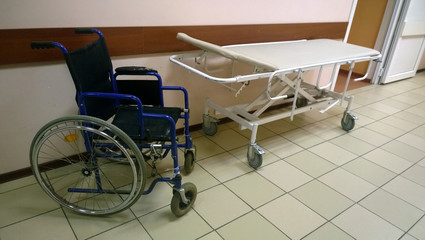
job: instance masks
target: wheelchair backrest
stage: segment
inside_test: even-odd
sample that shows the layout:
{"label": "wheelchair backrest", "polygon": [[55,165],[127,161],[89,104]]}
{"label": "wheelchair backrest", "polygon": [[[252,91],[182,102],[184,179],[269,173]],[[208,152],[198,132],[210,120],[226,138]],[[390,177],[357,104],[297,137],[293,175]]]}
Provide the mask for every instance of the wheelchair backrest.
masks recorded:
{"label": "wheelchair backrest", "polygon": [[[64,54],[67,64],[76,88],[76,100],[81,111],[82,103],[78,103],[78,97],[81,93],[88,92],[114,93],[111,81],[112,71],[112,63],[106,45],[104,38],[101,37],[91,43],[73,51]],[[89,97],[85,101],[86,111],[88,115],[97,117],[106,120],[113,116],[115,112],[115,100],[113,99]]]}

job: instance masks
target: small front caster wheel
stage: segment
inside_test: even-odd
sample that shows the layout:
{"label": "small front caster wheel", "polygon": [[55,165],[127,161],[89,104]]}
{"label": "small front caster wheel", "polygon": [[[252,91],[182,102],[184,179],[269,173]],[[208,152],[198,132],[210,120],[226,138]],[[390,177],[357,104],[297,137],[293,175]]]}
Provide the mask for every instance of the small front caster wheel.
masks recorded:
{"label": "small front caster wheel", "polygon": [[348,131],[352,130],[354,128],[355,124],[355,119],[351,114],[345,113],[344,112],[343,118],[341,120],[341,125],[343,130]]}
{"label": "small front caster wheel", "polygon": [[173,195],[173,197],[171,203],[171,210],[175,216],[180,217],[184,215],[188,212],[189,212],[195,201],[197,196],[197,190],[196,186],[192,183],[183,183],[181,187],[184,191],[185,198],[189,201],[186,203],[184,203],[178,190],[174,190]]}
{"label": "small front caster wheel", "polygon": [[259,168],[262,164],[263,161],[262,154],[260,154],[256,152],[254,152],[250,157],[248,153],[247,156],[248,162],[251,167],[255,169]]}
{"label": "small front caster wheel", "polygon": [[193,170],[195,165],[195,151],[197,150],[189,150],[185,153],[185,157],[184,168],[186,174],[190,174]]}

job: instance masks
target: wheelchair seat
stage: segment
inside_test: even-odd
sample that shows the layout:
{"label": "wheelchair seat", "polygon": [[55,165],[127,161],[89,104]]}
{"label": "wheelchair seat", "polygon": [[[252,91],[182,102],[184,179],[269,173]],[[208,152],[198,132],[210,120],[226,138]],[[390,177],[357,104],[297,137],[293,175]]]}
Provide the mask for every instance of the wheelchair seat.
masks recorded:
{"label": "wheelchair seat", "polygon": [[[161,77],[155,69],[136,66],[120,67],[114,70],[103,34],[97,29],[75,29],[78,34],[98,34],[98,39],[76,50],[68,51],[62,44],[55,42],[31,42],[31,48],[36,49],[57,47],[62,51],[76,89],[76,100],[80,115],[61,118],[50,122],[40,129],[33,140],[30,155],[31,166],[36,179],[48,195],[65,207],[83,214],[104,215],[115,213],[126,209],[137,201],[140,195],[149,194],[158,182],[167,182],[173,184],[173,195],[171,203],[171,210],[177,216],[182,216],[190,210],[196,198],[197,192],[195,185],[191,183],[182,184],[181,168],[178,159],[178,148],[184,148],[184,169],[187,175],[193,170],[196,153],[189,131],[189,113],[188,92],[181,86],[163,86]],[[173,172],[170,177],[156,177],[147,190],[143,189],[146,181],[146,163],[150,163],[152,170],[151,177],[157,174],[156,163],[167,156],[170,152],[173,163]],[[183,93],[184,98],[178,106],[164,106],[163,91],[178,91]],[[176,121],[184,120],[184,143],[177,142],[176,131]]]}

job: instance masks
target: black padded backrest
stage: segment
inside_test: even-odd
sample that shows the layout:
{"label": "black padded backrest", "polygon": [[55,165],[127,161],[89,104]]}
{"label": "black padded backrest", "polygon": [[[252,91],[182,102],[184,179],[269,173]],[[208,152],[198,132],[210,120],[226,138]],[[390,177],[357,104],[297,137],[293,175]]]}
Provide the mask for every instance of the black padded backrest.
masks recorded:
{"label": "black padded backrest", "polygon": [[[142,101],[143,105],[161,106],[161,97],[160,93],[161,93],[159,80],[117,80],[116,82],[119,93],[133,95],[137,97]],[[130,101],[121,101],[121,104],[134,104],[134,102]]]}
{"label": "black padded backrest", "polygon": [[[65,58],[72,77],[77,91],[77,104],[78,102],[78,97],[79,93],[88,92],[95,92],[112,93],[113,91],[110,78],[110,72],[112,68],[112,64],[110,58],[104,38],[100,37],[99,39],[83,47],[65,54]],[[97,117],[105,120],[111,117],[115,112],[114,99],[96,98],[86,98],[85,104],[88,115]]]}

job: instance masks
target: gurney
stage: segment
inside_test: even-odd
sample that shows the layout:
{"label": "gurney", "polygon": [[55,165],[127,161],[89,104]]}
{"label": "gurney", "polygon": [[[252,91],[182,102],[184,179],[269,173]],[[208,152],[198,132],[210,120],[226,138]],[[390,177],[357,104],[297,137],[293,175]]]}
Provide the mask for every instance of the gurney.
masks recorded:
{"label": "gurney", "polygon": [[[324,39],[290,41],[278,42],[256,43],[222,46],[217,45],[193,38],[183,33],[178,33],[177,39],[187,42],[201,49],[201,51],[178,54],[170,57],[170,61],[208,80],[221,84],[234,91],[237,97],[251,81],[263,79],[265,89],[248,103],[225,107],[215,103],[211,99],[206,99],[202,127],[204,132],[208,135],[214,135],[217,131],[218,114],[221,114],[239,124],[240,128],[252,130],[248,146],[247,157],[249,165],[255,169],[261,166],[264,150],[256,144],[257,126],[288,117],[293,120],[294,115],[317,109],[322,113],[327,111],[338,104],[342,105],[345,100],[347,104],[341,122],[342,129],[349,131],[353,129],[357,118],[350,110],[354,98],[346,93],[355,64],[359,62],[370,61],[365,76],[352,80],[357,81],[364,80],[370,71],[372,62],[381,58],[379,51],[334,40]],[[349,67],[347,79],[342,93],[331,91],[340,65],[348,65]],[[221,61],[231,65],[230,76],[222,76],[216,67],[218,58],[225,59]],[[290,106],[273,114],[262,114],[269,108],[277,104],[285,104]],[[235,74],[238,63],[251,66],[250,71],[243,74]],[[317,75],[313,83],[304,81],[303,75],[312,69]],[[328,69],[333,66],[332,76],[327,80],[323,81],[322,77],[324,69]]]}

